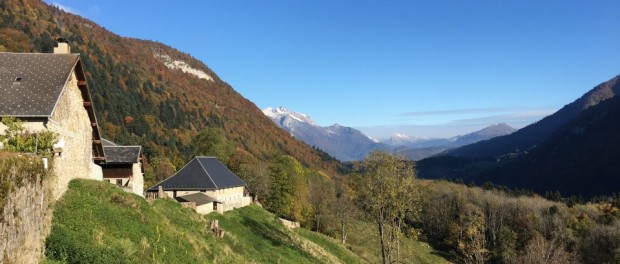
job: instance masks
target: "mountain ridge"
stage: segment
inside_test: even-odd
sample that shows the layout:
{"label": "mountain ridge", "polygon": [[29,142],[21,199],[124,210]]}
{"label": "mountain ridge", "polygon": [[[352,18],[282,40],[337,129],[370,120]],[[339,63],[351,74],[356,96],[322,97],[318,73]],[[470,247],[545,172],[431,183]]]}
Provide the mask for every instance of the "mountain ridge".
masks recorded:
{"label": "mountain ridge", "polygon": [[581,195],[585,197],[591,197],[595,195],[610,195],[620,190],[620,166],[615,159],[620,156],[620,104],[620,97],[616,96],[589,107],[583,111],[573,120],[561,127],[546,140],[528,154],[505,167],[501,167],[493,171],[493,175],[480,177],[480,181],[490,180],[500,184],[532,189],[541,193],[546,191],[557,190],[566,195]]}
{"label": "mountain ridge", "polygon": [[509,154],[513,152],[528,151],[532,148],[541,143],[560,127],[576,117],[580,112],[605,100],[620,94],[620,74],[611,79],[596,86],[574,101],[566,105],[552,115],[548,116],[537,122],[527,126],[509,135],[500,137],[490,140],[466,146],[446,152],[442,155],[449,156],[466,157],[470,158],[479,157],[491,157]]}
{"label": "mountain ridge", "polygon": [[[310,168],[332,174],[340,174],[342,166],[324,153],[290,137],[265,117],[255,104],[245,98],[224,81],[204,63],[187,54],[162,43],[117,35],[89,20],[66,12],[37,0],[7,0],[0,3],[0,51],[23,52],[51,52],[57,37],[69,40],[72,52],[79,53],[86,73],[102,135],[110,140],[123,144],[141,144],[149,160],[146,166],[147,180],[153,182],[161,179],[154,179],[160,164],[171,164],[178,168],[191,158],[191,140],[205,128],[216,128],[224,130],[227,139],[235,145],[235,153],[246,153],[258,160],[265,160],[276,155],[290,155]],[[166,177],[171,175],[162,175],[156,177]]]}
{"label": "mountain ridge", "polygon": [[374,150],[382,150],[400,153],[412,160],[419,160],[442,152],[447,150],[498,136],[513,133],[515,129],[504,123],[492,125],[474,132],[449,138],[422,139],[401,134],[396,134],[392,137],[383,141],[375,140],[356,129],[336,124],[329,126],[320,126],[306,114],[293,111],[281,106],[276,108],[270,107],[263,109],[263,113],[270,118],[273,122],[296,138],[322,150],[342,161],[363,160],[367,154]]}
{"label": "mountain ridge", "polygon": [[336,124],[330,126],[324,127],[318,125],[308,115],[289,110],[284,107],[275,108],[269,107],[264,109],[262,112],[281,128],[289,133],[296,138],[328,153],[341,161],[346,161],[361,160],[371,151],[377,149],[387,149],[387,147],[377,142],[356,129]]}
{"label": "mountain ridge", "polygon": [[452,149],[483,141],[492,139],[501,136],[508,135],[515,132],[517,130],[504,123],[500,123],[498,124],[491,125],[479,130],[466,134],[444,139],[433,139],[419,140],[405,144],[408,149],[402,150],[400,152],[410,159],[415,160],[419,160],[449,151]]}
{"label": "mountain ridge", "polygon": [[[565,195],[583,196],[587,198],[597,195],[611,195],[620,189],[620,166],[617,162],[620,146],[620,95],[620,75],[596,86],[554,114],[538,122],[509,135],[469,145],[420,161],[418,165],[420,176],[424,178],[459,178],[467,182],[483,183],[488,182],[513,188],[524,188],[541,193],[558,191]],[[535,145],[520,149],[508,148],[529,143],[536,141]],[[518,141],[526,136],[539,136],[527,141]],[[488,148],[495,143],[495,149]],[[540,131],[539,135],[531,134]]]}

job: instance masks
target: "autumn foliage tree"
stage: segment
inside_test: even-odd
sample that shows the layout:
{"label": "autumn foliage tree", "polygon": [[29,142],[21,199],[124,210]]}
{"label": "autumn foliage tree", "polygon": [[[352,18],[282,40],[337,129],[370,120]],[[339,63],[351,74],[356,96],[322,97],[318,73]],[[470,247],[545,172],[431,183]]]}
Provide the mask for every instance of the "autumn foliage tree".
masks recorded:
{"label": "autumn foliage tree", "polygon": [[271,191],[269,195],[263,202],[265,208],[277,215],[291,220],[298,221],[305,225],[312,212],[312,207],[308,201],[309,191],[306,171],[302,165],[297,160],[290,156],[283,155],[275,158],[270,170],[271,174]]}
{"label": "autumn foliage tree", "polygon": [[404,156],[391,154],[386,152],[375,151],[369,154],[365,160],[357,166],[354,187],[357,197],[356,201],[361,210],[366,212],[369,219],[376,225],[379,236],[383,263],[392,263],[398,261],[398,252],[399,244],[405,228],[405,219],[418,213],[417,204],[419,194],[414,183],[415,174],[412,163],[405,160]]}
{"label": "autumn foliage tree", "polygon": [[205,128],[190,142],[192,156],[213,156],[217,158],[222,162],[226,164],[233,153],[234,149],[232,143],[228,141],[224,130],[220,128]]}

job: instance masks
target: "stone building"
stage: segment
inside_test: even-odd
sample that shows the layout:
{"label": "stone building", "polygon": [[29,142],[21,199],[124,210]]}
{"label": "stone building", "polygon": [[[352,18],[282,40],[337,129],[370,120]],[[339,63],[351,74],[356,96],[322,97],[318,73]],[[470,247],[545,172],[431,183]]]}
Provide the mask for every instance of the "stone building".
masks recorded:
{"label": "stone building", "polygon": [[[69,46],[65,43],[60,43],[58,47],[54,49],[55,54],[33,53],[0,53],[0,116],[13,116],[25,122],[25,126],[28,131],[34,133],[45,130],[53,131],[59,134],[58,155],[54,158],[53,165],[57,179],[53,195],[56,200],[66,191],[69,180],[76,178],[103,179],[102,168],[98,165],[105,162],[105,158],[90,93],[86,81],[79,54],[69,54]],[[7,128],[0,123],[0,134]]]}
{"label": "stone building", "polygon": [[[61,41],[52,53],[0,53],[0,116],[12,116],[24,121],[26,130],[31,133],[36,133],[42,131],[51,131],[59,134],[59,140],[56,146],[52,167],[56,176],[52,197],[57,200],[66,190],[69,181],[76,178],[103,180],[106,169],[114,168],[118,160],[111,160],[108,166],[94,108],[79,54],[71,54],[69,45]],[[134,179],[142,184],[141,164],[139,173],[132,175]],[[110,150],[111,158],[119,158],[115,151]],[[6,126],[0,122],[0,133],[4,133]],[[135,145],[128,148],[135,149]]]}
{"label": "stone building", "polygon": [[174,175],[158,183],[147,190],[147,196],[155,196],[161,188],[166,195],[182,203],[195,203],[197,213],[206,214],[215,211],[222,213],[226,211],[241,207],[248,205],[252,202],[252,198],[244,182],[224,165],[214,157],[206,157],[200,156],[193,159]]}
{"label": "stone building", "polygon": [[144,191],[143,172],[143,166],[142,162],[144,158],[142,151],[142,146],[122,146],[108,140],[102,139],[103,148],[106,159],[106,163],[101,165],[103,169],[103,180],[118,186],[129,192],[142,196]]}

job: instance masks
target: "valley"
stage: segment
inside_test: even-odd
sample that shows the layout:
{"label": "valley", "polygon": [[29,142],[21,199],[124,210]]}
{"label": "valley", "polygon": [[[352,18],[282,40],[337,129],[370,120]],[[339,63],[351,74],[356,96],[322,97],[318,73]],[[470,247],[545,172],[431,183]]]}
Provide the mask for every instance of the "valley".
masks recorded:
{"label": "valley", "polygon": [[[619,263],[620,255],[620,151],[620,75],[575,89],[557,76],[588,81],[607,64],[576,72],[561,72],[556,64],[535,48],[535,57],[511,54],[531,47],[514,45],[505,51],[503,41],[519,39],[504,35],[503,23],[522,27],[523,21],[497,17],[523,10],[503,7],[490,19],[487,13],[465,14],[457,8],[432,13],[439,18],[464,16],[466,21],[438,21],[404,2],[368,7],[367,3],[308,4],[240,7],[233,3],[213,3],[213,12],[200,3],[180,15],[172,11],[178,8],[152,5],[134,16],[144,18],[163,34],[195,38],[196,43],[174,42],[179,47],[201,46],[188,52],[159,41],[124,36],[94,21],[108,21],[110,14],[79,6],[80,10],[38,0],[0,0],[0,93],[3,114],[0,141],[0,263],[506,263]],[[152,19],[184,18],[204,28],[165,28]],[[367,133],[369,127],[381,127],[416,128],[378,137]],[[261,12],[239,32],[228,27]],[[44,106],[51,105],[45,114],[17,112]],[[464,30],[451,31],[425,37],[435,29],[444,28]],[[558,82],[543,81],[541,68]],[[281,87],[285,81],[287,90],[275,92],[266,86]],[[260,49],[276,50],[265,58]],[[137,5],[129,1],[120,13]],[[402,20],[423,15],[424,21]],[[234,52],[225,53],[218,40]],[[215,49],[206,57],[201,49]],[[515,64],[496,66],[498,60]],[[266,102],[287,107],[265,107]],[[423,133],[422,127],[431,127],[436,130]],[[338,42],[344,36],[351,38],[347,43]],[[120,28],[133,29],[130,22]],[[529,83],[520,80],[530,75]]]}

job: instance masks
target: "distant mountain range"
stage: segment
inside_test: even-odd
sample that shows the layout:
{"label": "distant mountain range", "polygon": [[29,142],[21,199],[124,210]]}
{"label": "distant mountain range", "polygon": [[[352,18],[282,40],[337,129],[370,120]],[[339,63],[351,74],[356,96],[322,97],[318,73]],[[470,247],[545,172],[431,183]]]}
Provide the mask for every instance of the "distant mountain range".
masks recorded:
{"label": "distant mountain range", "polygon": [[401,134],[397,134],[387,139],[380,141],[370,138],[354,128],[342,126],[337,124],[326,127],[319,126],[308,115],[292,111],[283,107],[273,108],[263,109],[263,113],[278,125],[296,138],[318,148],[343,161],[361,160],[370,152],[378,149],[401,153],[411,160],[419,160],[450,149],[485,140],[498,136],[509,134],[517,130],[505,124],[500,124],[491,126],[479,131],[464,135],[448,138],[421,139]]}
{"label": "distant mountain range", "polygon": [[512,153],[527,151],[540,144],[548,138],[561,127],[577,117],[582,111],[614,96],[620,93],[620,87],[618,83],[619,76],[597,86],[591,90],[580,98],[565,106],[555,113],[510,135],[505,136],[455,149],[447,153],[451,156],[468,157],[487,157],[504,155]]}
{"label": "distant mountain range", "polygon": [[481,184],[487,181],[497,184],[529,189],[540,192],[559,190],[563,195],[581,195],[585,197],[616,192],[620,191],[620,164],[617,160],[620,155],[620,96],[620,75],[595,87],[578,99],[549,116],[512,134],[469,145],[442,153],[439,157],[428,158],[418,163],[421,177],[430,178],[459,178]]}
{"label": "distant mountain range", "polygon": [[370,151],[380,148],[388,148],[385,145],[375,141],[354,128],[341,126],[337,124],[326,127],[319,126],[307,115],[291,111],[283,107],[276,108],[267,108],[263,110],[264,114],[269,117],[272,121],[298,139],[308,144],[316,147],[328,153],[339,160],[343,161],[362,160]]}
{"label": "distant mountain range", "polygon": [[[500,136],[509,135],[517,130],[504,123],[500,124],[492,125],[481,130],[467,134],[445,139],[414,139],[401,145],[406,146],[406,150],[400,150],[400,152],[410,159],[415,160],[420,160],[443,152],[452,149],[470,144],[487,140]],[[388,142],[395,142],[392,136]]]}

